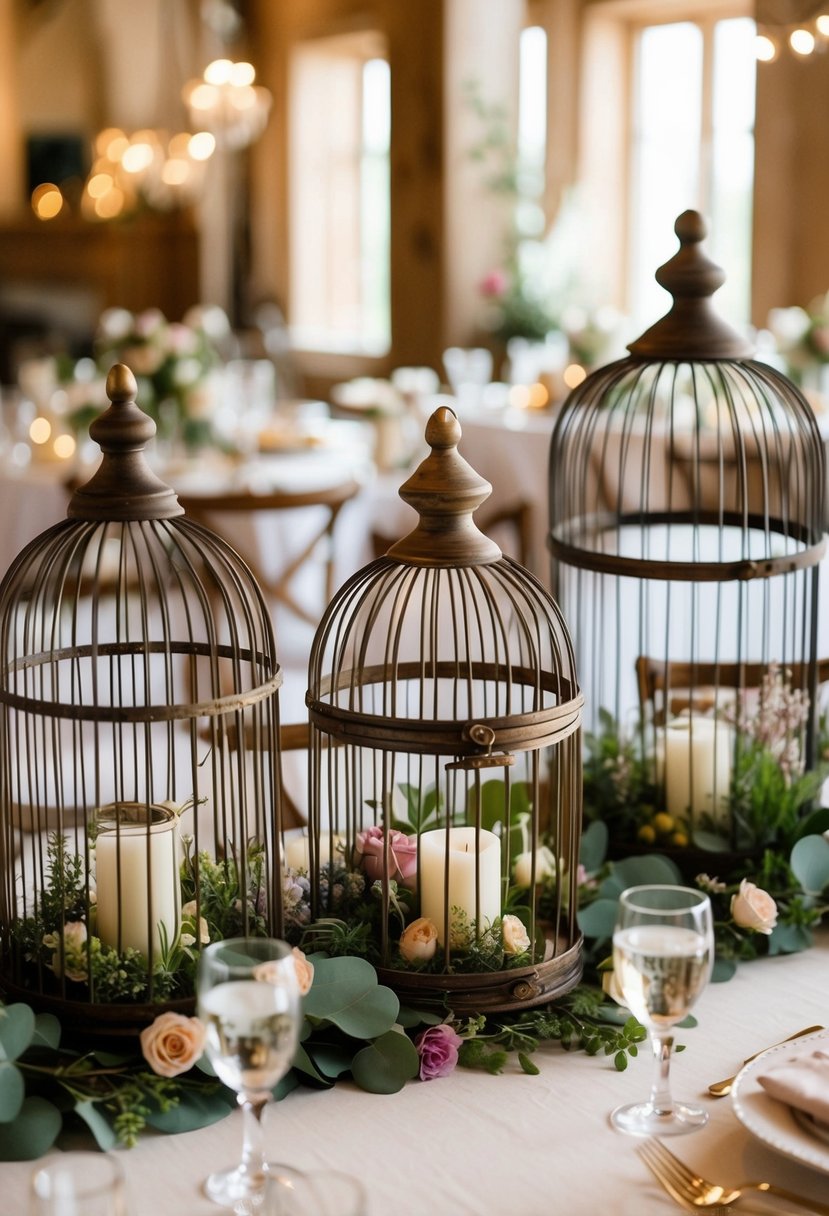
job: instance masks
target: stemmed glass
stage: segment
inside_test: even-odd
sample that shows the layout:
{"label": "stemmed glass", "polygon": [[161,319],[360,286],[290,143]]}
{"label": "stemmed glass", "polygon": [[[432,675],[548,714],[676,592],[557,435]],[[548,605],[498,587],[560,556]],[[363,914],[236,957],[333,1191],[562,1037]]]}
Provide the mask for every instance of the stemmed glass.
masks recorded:
{"label": "stemmed glass", "polygon": [[670,1061],[673,1044],[672,1028],[684,1019],[709,980],[714,957],[713,913],[708,896],[699,890],[665,885],[649,885],[629,888],[621,894],[613,940],[613,958],[615,979],[631,1012],[648,1030],[657,1069],[648,1101],[621,1106],[612,1112],[611,1123],[619,1130],[634,1134],[660,1136],[690,1132],[706,1124],[708,1115],[701,1107],[673,1101],[670,1088]]}
{"label": "stemmed glass", "polygon": [[253,1211],[266,1186],[268,1168],[264,1152],[262,1117],[273,1088],[290,1067],[297,1046],[300,1015],[300,995],[292,950],[285,942],[264,938],[238,938],[217,942],[207,947],[201,955],[198,980],[198,1011],[207,1031],[205,1050],[220,1080],[236,1092],[244,1113],[244,1140],[240,1165],[208,1176],[204,1190],[211,1200],[240,1212]]}

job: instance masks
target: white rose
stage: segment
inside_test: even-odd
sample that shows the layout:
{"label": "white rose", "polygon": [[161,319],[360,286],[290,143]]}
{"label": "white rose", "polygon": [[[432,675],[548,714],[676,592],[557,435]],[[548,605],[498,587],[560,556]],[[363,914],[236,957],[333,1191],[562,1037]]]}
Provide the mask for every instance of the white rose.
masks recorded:
{"label": "white rose", "polygon": [[[555,876],[556,870],[556,860],[554,855],[548,847],[542,846],[535,851],[535,882],[540,883],[549,878]],[[532,851],[527,851],[517,855],[513,868],[513,880],[518,887],[527,887],[531,886],[533,855]]]}
{"label": "white rose", "polygon": [[746,879],[742,879],[738,893],[732,896],[730,908],[731,915],[737,926],[768,935],[772,932],[777,922],[778,912],[775,901],[769,894]]}
{"label": "white rose", "polygon": [[504,950],[506,954],[515,955],[523,953],[529,949],[530,941],[526,928],[520,918],[512,914],[507,914],[502,919],[502,933]]}

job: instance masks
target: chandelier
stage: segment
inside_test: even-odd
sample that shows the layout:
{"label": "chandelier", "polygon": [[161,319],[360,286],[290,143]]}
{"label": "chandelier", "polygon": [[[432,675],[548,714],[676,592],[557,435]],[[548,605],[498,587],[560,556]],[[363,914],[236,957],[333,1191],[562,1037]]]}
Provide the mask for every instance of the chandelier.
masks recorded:
{"label": "chandelier", "polygon": [[778,58],[782,50],[787,48],[797,58],[806,59],[817,53],[822,53],[829,44],[829,0],[770,0],[759,0],[757,10],[756,58],[762,62],[772,62]]}
{"label": "chandelier", "polygon": [[268,119],[272,99],[269,90],[255,84],[255,69],[249,62],[234,62],[226,58],[219,58],[208,64],[201,78],[189,81],[184,87],[183,98],[188,108],[191,123],[196,128],[210,134],[220,149],[238,150],[248,146],[262,134]]}

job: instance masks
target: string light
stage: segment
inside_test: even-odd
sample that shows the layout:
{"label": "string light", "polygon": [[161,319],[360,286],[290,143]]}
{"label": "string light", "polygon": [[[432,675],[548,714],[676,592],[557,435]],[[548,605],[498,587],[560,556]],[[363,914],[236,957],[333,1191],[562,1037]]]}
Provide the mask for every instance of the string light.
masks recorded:
{"label": "string light", "polygon": [[823,52],[829,44],[829,11],[823,12],[819,11],[812,21],[805,21],[798,25],[784,24],[760,23],[755,43],[755,55],[759,62],[770,63],[778,59],[781,48],[788,47],[800,59],[806,59],[814,54]]}

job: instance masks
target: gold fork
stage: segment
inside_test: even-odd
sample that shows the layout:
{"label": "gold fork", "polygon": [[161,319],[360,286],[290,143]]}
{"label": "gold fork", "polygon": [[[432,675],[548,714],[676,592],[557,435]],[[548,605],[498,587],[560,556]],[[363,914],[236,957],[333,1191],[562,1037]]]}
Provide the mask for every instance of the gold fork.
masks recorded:
{"label": "gold fork", "polygon": [[727,1188],[708,1181],[681,1162],[657,1139],[647,1139],[637,1150],[645,1162],[669,1194],[680,1203],[689,1203],[698,1208],[726,1207],[738,1200],[745,1191],[755,1191],[775,1196],[821,1216],[829,1216],[829,1206],[805,1198],[768,1182],[747,1181],[734,1188]]}

